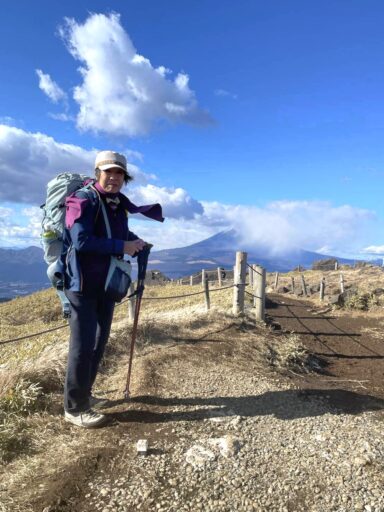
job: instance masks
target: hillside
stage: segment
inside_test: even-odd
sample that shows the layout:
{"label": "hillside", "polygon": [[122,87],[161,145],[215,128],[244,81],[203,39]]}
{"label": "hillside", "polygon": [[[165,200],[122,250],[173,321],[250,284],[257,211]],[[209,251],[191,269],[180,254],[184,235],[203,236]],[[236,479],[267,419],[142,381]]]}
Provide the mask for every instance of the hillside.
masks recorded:
{"label": "hillside", "polygon": [[[206,313],[202,294],[168,301],[162,298],[199,292],[201,287],[169,285],[147,288],[144,297],[163,300],[144,300],[132,384],[132,398],[127,403],[122,396],[126,372],[128,342],[131,328],[124,304],[117,307],[111,340],[98,384],[99,394],[108,398],[109,425],[103,429],[87,432],[65,423],[62,417],[62,385],[68,334],[66,328],[50,331],[65,324],[51,289],[0,305],[1,340],[49,330],[40,336],[0,346],[0,452],[3,464],[0,470],[0,510],[8,512],[74,512],[155,510],[160,511],[200,510],[215,511],[302,511],[381,510],[384,505],[382,491],[384,480],[384,444],[382,432],[384,402],[382,298],[374,293],[383,273],[379,268],[350,269],[344,280],[355,287],[355,295],[374,294],[378,300],[367,303],[367,310],[353,309],[361,302],[352,300],[342,308],[319,302],[316,292],[304,300],[291,293],[269,293],[267,303],[268,325],[256,324],[249,298],[244,318],[231,316],[232,288],[211,293],[211,310]],[[150,452],[147,457],[137,457],[135,447],[139,438],[149,439]],[[308,283],[318,283],[319,273],[308,271],[303,274]],[[337,272],[322,273],[328,283],[337,283]],[[281,283],[290,282],[291,274],[280,276]],[[275,276],[270,273],[267,280],[272,286]]]}
{"label": "hillside", "polygon": [[49,286],[49,282],[46,273],[46,265],[43,259],[43,250],[38,247],[32,246],[24,249],[10,249],[0,248],[0,299],[7,299],[28,294]]}

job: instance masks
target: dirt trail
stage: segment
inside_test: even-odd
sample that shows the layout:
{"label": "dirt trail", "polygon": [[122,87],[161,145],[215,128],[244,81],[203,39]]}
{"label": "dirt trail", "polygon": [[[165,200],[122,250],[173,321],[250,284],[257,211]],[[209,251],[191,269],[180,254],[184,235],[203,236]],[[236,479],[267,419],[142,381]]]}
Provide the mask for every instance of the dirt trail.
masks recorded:
{"label": "dirt trail", "polygon": [[[12,506],[5,511],[40,512],[151,511],[210,510],[214,511],[247,510],[321,511],[345,509],[326,505],[352,493],[353,480],[344,480],[345,492],[326,481],[338,469],[321,466],[324,462],[316,460],[319,440],[314,445],[313,432],[334,432],[334,436],[346,426],[336,424],[338,414],[349,414],[353,432],[360,428],[358,415],[384,410],[384,344],[381,337],[384,322],[364,317],[336,316],[316,310],[311,303],[270,294],[266,313],[277,328],[270,331],[254,324],[252,320],[227,320],[226,324],[206,331],[203,336],[191,334],[177,343],[146,347],[137,355],[134,365],[133,398],[129,403],[122,400],[121,386],[125,378],[125,359],[105,379],[102,390],[111,400],[107,412],[112,420],[106,428],[95,431],[82,431],[61,421],[60,442],[73,443],[72,460],[55,458],[58,447],[54,440],[46,456],[57,466],[30,478],[27,489],[11,492]],[[292,332],[298,333],[304,345],[328,364],[323,374],[298,375],[291,372],[279,374],[269,367],[261,350],[261,340]],[[215,462],[208,474],[191,472],[185,461],[185,453],[193,441],[202,437],[217,437],[232,432],[241,438],[244,447],[240,460]],[[152,456],[138,460],[134,443],[140,438],[148,438]],[[307,439],[307,442],[287,452],[296,439]],[[221,417],[240,418],[237,423],[220,423]],[[237,479],[239,472],[244,480],[240,494]],[[317,491],[323,480],[324,496]],[[281,457],[286,457],[286,467],[281,467]],[[361,510],[347,505],[345,510]],[[275,479],[277,488],[271,491]],[[184,507],[190,501],[193,508]]]}
{"label": "dirt trail", "polygon": [[346,389],[358,390],[380,397],[384,398],[384,317],[378,318],[345,312],[339,313],[337,317],[329,308],[315,309],[312,303],[293,299],[278,295],[269,295],[267,303],[267,313],[272,320],[281,326],[282,332],[294,332],[299,335],[305,347],[326,362],[325,374],[329,377],[312,375],[304,379],[305,387],[311,385],[341,386]]}

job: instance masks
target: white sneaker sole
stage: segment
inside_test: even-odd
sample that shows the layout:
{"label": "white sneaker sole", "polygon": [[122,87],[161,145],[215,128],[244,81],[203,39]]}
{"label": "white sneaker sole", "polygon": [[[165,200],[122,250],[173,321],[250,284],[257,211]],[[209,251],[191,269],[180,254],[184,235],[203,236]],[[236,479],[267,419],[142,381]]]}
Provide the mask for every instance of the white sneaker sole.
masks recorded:
{"label": "white sneaker sole", "polygon": [[69,423],[78,427],[83,428],[90,428],[88,429],[96,428],[100,427],[106,424],[107,420],[107,417],[105,416],[101,419],[92,423],[88,423],[78,422],[71,418],[67,416],[64,416],[64,420]]}

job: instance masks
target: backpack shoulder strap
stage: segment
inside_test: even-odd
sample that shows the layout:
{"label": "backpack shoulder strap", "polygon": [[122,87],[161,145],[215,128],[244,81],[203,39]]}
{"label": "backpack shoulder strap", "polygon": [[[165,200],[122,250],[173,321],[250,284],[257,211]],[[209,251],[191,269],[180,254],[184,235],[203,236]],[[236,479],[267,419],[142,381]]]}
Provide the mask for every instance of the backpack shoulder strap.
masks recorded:
{"label": "backpack shoulder strap", "polygon": [[93,182],[87,184],[76,191],[76,193],[80,192],[84,198],[89,199],[95,207],[97,204],[97,211],[95,217],[95,222],[97,219],[100,211],[101,199],[100,195],[96,188],[93,186]]}

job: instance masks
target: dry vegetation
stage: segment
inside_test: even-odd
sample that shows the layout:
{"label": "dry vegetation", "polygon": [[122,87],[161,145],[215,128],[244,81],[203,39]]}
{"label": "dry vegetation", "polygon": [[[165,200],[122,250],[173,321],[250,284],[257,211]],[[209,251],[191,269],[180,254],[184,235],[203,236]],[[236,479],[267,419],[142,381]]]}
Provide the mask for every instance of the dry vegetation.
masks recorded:
{"label": "dry vegetation", "polygon": [[[341,292],[340,287],[340,277],[343,276],[345,290],[343,304],[332,304],[335,310],[342,309],[357,311],[369,311],[373,312],[382,311],[384,304],[384,275],[383,268],[378,266],[370,265],[363,266],[359,268],[355,268],[344,265],[336,271],[307,270],[301,273],[295,271],[279,275],[278,287],[282,291],[283,286],[287,289],[287,293],[292,294],[291,281],[293,276],[295,283],[295,295],[302,296],[301,274],[304,276],[308,292],[308,298],[318,305],[327,304],[332,303]],[[267,284],[269,291],[274,291],[275,274],[271,273],[267,275]],[[325,286],[325,294],[323,303],[319,300],[320,281],[324,278]]]}
{"label": "dry vegetation", "polygon": [[[49,425],[62,413],[61,399],[67,349],[68,327],[58,330],[20,341],[0,345],[0,460],[3,464],[23,454],[29,454],[37,449],[43,450],[49,438],[42,440],[39,429],[44,418]],[[162,298],[174,295],[182,295],[202,291],[200,286],[178,286],[169,284],[165,286],[147,287],[143,301],[137,343],[138,351],[146,352],[155,349],[170,347],[180,343],[192,343],[205,339],[208,333],[225,331],[235,324],[247,323],[247,317],[235,320],[231,313],[232,289],[211,293],[211,311],[206,313],[203,294],[172,300],[149,300],[153,298]],[[60,317],[60,308],[53,290],[47,290],[0,305],[1,340],[25,336],[66,325]],[[301,345],[298,337],[290,336],[287,343],[269,336],[269,341],[260,346],[260,364],[267,364],[276,368],[288,368],[307,371],[310,367],[307,363],[309,356]],[[130,327],[127,321],[127,303],[122,303],[116,310],[111,338],[102,371],[121,377],[119,369],[123,358],[126,362]],[[265,336],[271,332],[267,328],[263,328]],[[53,428],[52,433],[56,434],[57,429]]]}
{"label": "dry vegetation", "polygon": [[[0,345],[0,463],[3,467],[0,477],[4,486],[17,486],[31,474],[42,471],[41,466],[56,458],[59,449],[62,465],[78,452],[78,446],[87,447],[90,453],[95,448],[96,438],[91,443],[85,433],[73,439],[62,419],[62,390],[67,349],[68,327],[63,328],[21,341]],[[252,364],[262,372],[280,372],[305,373],[322,370],[321,362],[306,350],[297,335],[277,333],[267,326],[256,327],[250,309],[250,296],[246,300],[248,310],[243,318],[234,318],[231,313],[233,290],[229,289],[211,293],[211,310],[206,313],[203,294],[172,300],[150,300],[202,291],[200,285],[182,286],[168,284],[164,286],[147,287],[142,305],[141,318],[137,343],[138,356],[169,349],[180,344],[193,344],[199,341],[220,340],[228,344],[228,352],[236,339],[245,339],[243,359],[247,361],[250,343],[255,349]],[[27,297],[17,299],[0,305],[0,340],[7,340],[66,325],[60,315],[60,306],[53,290],[46,290]],[[124,380],[131,326],[127,319],[127,303],[122,303],[116,310],[111,339],[101,371],[106,379],[118,389]],[[357,292],[346,306],[353,307],[358,298],[365,294],[375,296],[377,300],[369,302],[368,306],[372,312],[382,311],[382,295],[373,292],[382,284],[383,270],[375,266],[362,269],[342,269],[346,288],[353,288]],[[304,275],[308,285],[313,288],[325,276],[328,296],[338,292],[339,272],[306,271]],[[280,286],[290,283],[293,274],[299,288],[299,273],[280,275]],[[317,292],[309,298],[320,306]],[[268,276],[269,285],[274,282],[274,274]]]}

